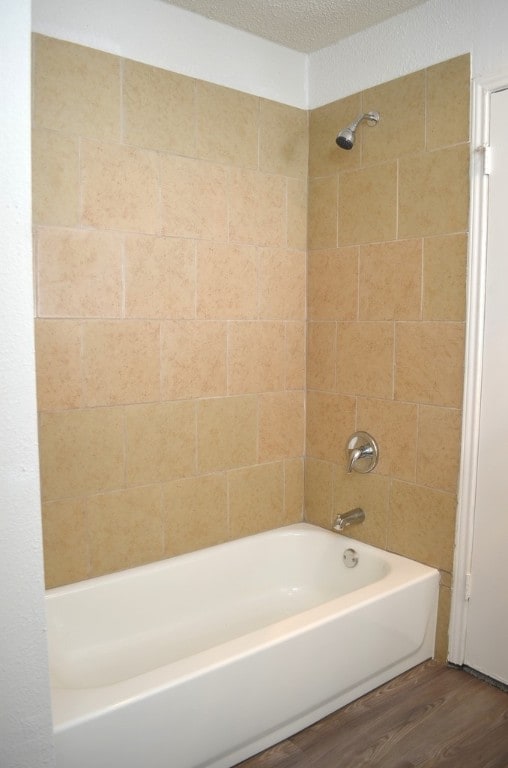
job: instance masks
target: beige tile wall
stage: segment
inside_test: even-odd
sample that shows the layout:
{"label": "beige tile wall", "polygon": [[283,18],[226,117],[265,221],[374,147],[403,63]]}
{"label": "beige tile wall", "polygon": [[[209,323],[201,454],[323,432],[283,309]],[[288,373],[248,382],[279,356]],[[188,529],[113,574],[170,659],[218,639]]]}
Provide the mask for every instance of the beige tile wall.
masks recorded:
{"label": "beige tile wall", "polygon": [[[437,653],[446,656],[460,442],[463,369],[468,202],[470,73],[467,54],[310,112],[308,303],[306,519],[329,528],[336,514],[362,504],[368,517],[364,525],[353,529],[350,535],[440,568],[443,575]],[[345,443],[357,428],[373,433],[380,445],[380,462],[373,475],[345,474]],[[379,110],[382,119],[375,128],[362,124],[352,151],[337,150],[334,140],[337,132],[363,111]]]}
{"label": "beige tile wall", "polygon": [[303,519],[303,492],[308,112],[43,36],[34,36],[34,100],[33,189],[36,263],[37,357],[41,473],[46,580],[50,587],[150,561]]}
{"label": "beige tile wall", "polygon": [[[206,546],[302,518],[304,434],[306,430],[305,518],[329,528],[336,513],[363,504],[368,521],[352,535],[441,568],[443,579],[438,653],[445,654],[460,440],[468,199],[469,57],[463,56],[322,107],[310,113],[79,46],[39,36],[34,37],[34,202],[37,321],[36,333],[45,560],[48,587]],[[376,472],[366,476],[345,474],[345,440],[356,428],[371,431],[379,441],[382,456]],[[375,108],[382,114],[378,127],[361,126],[353,151],[340,151],[335,144],[336,133],[359,113]]]}

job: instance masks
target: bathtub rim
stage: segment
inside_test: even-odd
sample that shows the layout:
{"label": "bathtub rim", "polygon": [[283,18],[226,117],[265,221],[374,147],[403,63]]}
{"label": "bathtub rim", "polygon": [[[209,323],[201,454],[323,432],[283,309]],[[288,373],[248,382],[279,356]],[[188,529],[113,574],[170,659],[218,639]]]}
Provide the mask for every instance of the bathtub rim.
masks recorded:
{"label": "bathtub rim", "polygon": [[434,567],[413,559],[367,543],[340,532],[336,532],[312,523],[303,521],[282,526],[184,553],[178,555],[170,556],[157,560],[74,582],[45,589],[45,599],[53,599],[61,595],[88,590],[106,583],[112,583],[130,578],[135,578],[135,574],[150,573],[155,573],[160,570],[164,570],[169,565],[185,559],[198,561],[203,559],[213,552],[218,552],[232,546],[248,546],[250,541],[259,541],[276,536],[312,536],[321,537],[325,536],[331,539],[339,537],[346,544],[353,548],[358,547],[377,558],[383,559],[387,558],[389,563],[405,566],[409,569],[415,568],[424,570],[437,571],[438,569]]}

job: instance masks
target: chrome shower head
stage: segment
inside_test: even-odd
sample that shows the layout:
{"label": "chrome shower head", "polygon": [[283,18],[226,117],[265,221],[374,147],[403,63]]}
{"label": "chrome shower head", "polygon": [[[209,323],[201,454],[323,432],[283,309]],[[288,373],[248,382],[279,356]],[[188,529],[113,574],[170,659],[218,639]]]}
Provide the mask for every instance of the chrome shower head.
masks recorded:
{"label": "chrome shower head", "polygon": [[354,146],[356,130],[362,120],[366,120],[369,126],[374,126],[379,122],[380,116],[378,112],[371,111],[373,112],[364,113],[351,123],[337,135],[336,140],[337,145],[343,149],[350,150]]}

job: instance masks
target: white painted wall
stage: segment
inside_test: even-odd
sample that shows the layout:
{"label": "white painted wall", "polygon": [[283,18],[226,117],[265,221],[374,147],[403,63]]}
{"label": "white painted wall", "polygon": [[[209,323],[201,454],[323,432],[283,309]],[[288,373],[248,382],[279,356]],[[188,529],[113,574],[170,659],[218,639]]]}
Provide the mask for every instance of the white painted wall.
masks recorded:
{"label": "white painted wall", "polygon": [[0,27],[0,231],[0,620],[0,764],[3,768],[47,768],[54,766],[43,596],[43,575],[36,424],[32,270],[30,172],[30,0],[11,0],[2,4],[2,20]]}
{"label": "white painted wall", "polygon": [[309,58],[308,105],[313,108],[467,52],[472,54],[472,77],[494,73],[508,66],[508,46],[506,40],[508,25],[508,2],[504,0],[430,0],[422,5],[329,47],[311,54]]}
{"label": "white painted wall", "polygon": [[158,0],[38,0],[34,0],[32,8],[33,18],[33,30],[42,34],[95,48],[127,58],[233,88],[301,108],[306,108],[307,59],[305,55]]}
{"label": "white painted wall", "polygon": [[504,0],[431,0],[365,31],[309,55],[288,49],[157,0],[51,0],[33,0],[33,31],[78,43],[302,108],[312,108],[464,53],[471,52],[473,76],[489,74],[508,66],[508,49],[505,38],[508,27],[508,2]]}

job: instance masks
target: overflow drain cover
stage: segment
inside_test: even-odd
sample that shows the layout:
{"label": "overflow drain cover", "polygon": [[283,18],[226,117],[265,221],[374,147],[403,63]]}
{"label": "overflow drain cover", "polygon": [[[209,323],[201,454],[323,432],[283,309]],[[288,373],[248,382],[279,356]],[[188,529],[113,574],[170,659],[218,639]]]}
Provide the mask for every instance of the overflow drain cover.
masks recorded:
{"label": "overflow drain cover", "polygon": [[358,563],[359,559],[358,553],[353,548],[347,548],[344,552],[343,557],[343,561],[346,567],[351,568],[355,567]]}

